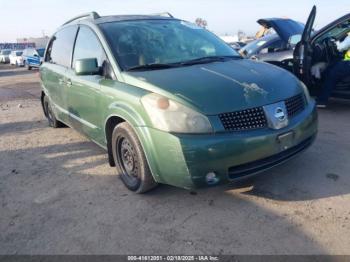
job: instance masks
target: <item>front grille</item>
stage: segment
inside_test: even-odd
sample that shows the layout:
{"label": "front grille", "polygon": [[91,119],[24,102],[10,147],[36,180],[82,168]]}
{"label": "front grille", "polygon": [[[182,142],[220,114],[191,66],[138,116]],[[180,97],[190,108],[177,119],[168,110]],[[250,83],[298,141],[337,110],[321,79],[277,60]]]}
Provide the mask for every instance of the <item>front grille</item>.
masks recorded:
{"label": "front grille", "polygon": [[263,128],[267,126],[267,121],[262,107],[255,107],[257,108],[253,108],[245,110],[227,113],[220,114],[219,117],[225,129],[226,130],[231,131],[235,131],[250,130],[254,129]]}
{"label": "front grille", "polygon": [[[257,107],[244,110],[232,112],[219,114],[220,120],[226,131],[241,131],[258,129],[267,127],[267,120],[264,111],[263,107]],[[305,109],[305,102],[303,94],[300,94],[287,99],[286,98],[285,103],[286,107],[289,118],[292,118]]]}
{"label": "front grille", "polygon": [[293,147],[279,153],[263,159],[258,160],[248,163],[237,166],[231,167],[228,170],[228,175],[229,179],[235,179],[239,178],[256,173],[261,172],[272,167],[284,162],[290,158],[294,156],[303,151],[311,145],[314,140],[315,136],[311,136],[297,145]]}
{"label": "front grille", "polygon": [[286,100],[285,103],[287,111],[289,118],[293,117],[305,109],[305,103],[304,98],[302,94],[300,94],[295,96],[294,96]]}

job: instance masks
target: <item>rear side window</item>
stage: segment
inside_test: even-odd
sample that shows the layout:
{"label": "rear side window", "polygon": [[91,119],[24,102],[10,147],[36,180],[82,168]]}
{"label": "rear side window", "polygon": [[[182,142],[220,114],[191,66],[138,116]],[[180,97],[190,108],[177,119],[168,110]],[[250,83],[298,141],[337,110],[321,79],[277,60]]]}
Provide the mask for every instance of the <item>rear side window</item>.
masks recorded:
{"label": "rear side window", "polygon": [[73,48],[73,46],[76,34],[77,28],[76,26],[71,26],[63,29],[57,32],[54,37],[51,41],[45,61],[67,67],[71,67],[71,59]]}
{"label": "rear side window", "polygon": [[73,58],[73,68],[75,64],[75,61],[79,59],[92,58],[96,58],[98,62],[98,67],[102,67],[103,62],[106,60],[106,56],[103,47],[102,47],[100,42],[93,31],[85,26],[81,26],[78,33],[75,46]]}

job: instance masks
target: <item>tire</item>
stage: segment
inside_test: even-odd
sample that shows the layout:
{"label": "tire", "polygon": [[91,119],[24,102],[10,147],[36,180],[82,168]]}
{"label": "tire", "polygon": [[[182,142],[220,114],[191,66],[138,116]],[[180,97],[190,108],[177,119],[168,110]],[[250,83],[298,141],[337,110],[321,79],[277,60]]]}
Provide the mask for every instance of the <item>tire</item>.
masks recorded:
{"label": "tire", "polygon": [[56,128],[63,127],[64,125],[63,123],[57,120],[55,116],[51,106],[49,100],[47,96],[44,96],[43,104],[44,108],[44,113],[48,121],[50,127]]}
{"label": "tire", "polygon": [[124,185],[130,190],[136,193],[144,193],[152,189],[158,185],[153,178],[152,174],[149,168],[147,160],[140,142],[136,134],[132,128],[128,123],[124,122],[115,127],[112,134],[112,148],[114,161],[115,161],[117,170]]}
{"label": "tire", "polygon": [[28,68],[27,69],[27,70],[31,70],[32,68],[25,60],[24,62],[24,67]]}

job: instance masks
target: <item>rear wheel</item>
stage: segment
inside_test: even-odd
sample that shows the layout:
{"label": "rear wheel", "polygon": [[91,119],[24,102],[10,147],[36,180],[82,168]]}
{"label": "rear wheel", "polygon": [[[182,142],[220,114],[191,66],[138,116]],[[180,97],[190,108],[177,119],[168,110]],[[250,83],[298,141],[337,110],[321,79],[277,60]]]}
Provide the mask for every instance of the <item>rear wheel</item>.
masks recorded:
{"label": "rear wheel", "polygon": [[115,127],[112,134],[112,148],[114,160],[116,164],[117,170],[120,175],[120,177],[123,182],[128,189],[137,193],[143,193],[150,190],[154,188],[157,184],[153,178],[140,142],[136,134],[129,124],[124,122]]}
{"label": "rear wheel", "polygon": [[44,109],[44,113],[48,121],[50,127],[56,128],[63,127],[64,125],[63,123],[57,120],[51,107],[50,102],[47,96],[44,96],[44,102],[43,100]]}

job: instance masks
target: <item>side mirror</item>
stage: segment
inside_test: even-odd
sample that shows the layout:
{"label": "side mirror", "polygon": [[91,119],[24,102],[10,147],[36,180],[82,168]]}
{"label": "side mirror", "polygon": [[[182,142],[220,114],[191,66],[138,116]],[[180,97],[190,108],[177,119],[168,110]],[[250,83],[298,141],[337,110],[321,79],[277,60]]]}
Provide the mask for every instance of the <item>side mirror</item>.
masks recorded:
{"label": "side mirror", "polygon": [[34,57],[38,57],[38,55],[36,54],[34,54]]}
{"label": "side mirror", "polygon": [[74,66],[76,75],[96,75],[100,74],[100,68],[98,67],[98,63],[96,58],[87,58],[85,59],[80,59],[76,60]]}

